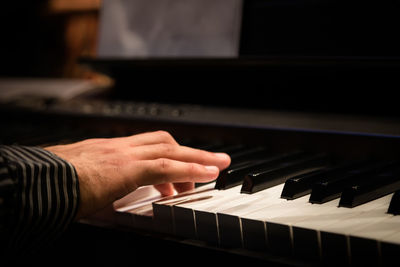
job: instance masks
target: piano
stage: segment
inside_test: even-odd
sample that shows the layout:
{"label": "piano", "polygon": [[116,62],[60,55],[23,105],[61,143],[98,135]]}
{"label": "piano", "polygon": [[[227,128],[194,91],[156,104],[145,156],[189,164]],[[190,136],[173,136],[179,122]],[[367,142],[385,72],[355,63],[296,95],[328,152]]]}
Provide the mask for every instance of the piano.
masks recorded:
{"label": "piano", "polygon": [[[10,115],[2,120],[1,144],[38,145],[69,142],[92,137],[112,137],[160,129],[168,131],[182,144],[230,153],[233,163],[212,183],[196,185],[195,190],[162,199],[152,187],[144,187],[114,203],[113,209],[76,224],[62,240],[68,244],[77,238],[82,242],[77,247],[91,254],[84,262],[92,263],[96,254],[98,262],[121,263],[135,257],[175,257],[190,256],[200,263],[214,262],[257,263],[281,266],[394,266],[400,249],[400,116],[395,92],[399,85],[400,70],[399,43],[396,33],[400,22],[397,16],[400,6],[394,1],[302,1],[245,0],[242,5],[239,54],[235,57],[99,58],[82,58],[81,63],[110,75],[116,82],[110,95],[61,101],[50,99],[17,100],[1,105],[0,109]],[[57,247],[66,248],[61,241]]]}

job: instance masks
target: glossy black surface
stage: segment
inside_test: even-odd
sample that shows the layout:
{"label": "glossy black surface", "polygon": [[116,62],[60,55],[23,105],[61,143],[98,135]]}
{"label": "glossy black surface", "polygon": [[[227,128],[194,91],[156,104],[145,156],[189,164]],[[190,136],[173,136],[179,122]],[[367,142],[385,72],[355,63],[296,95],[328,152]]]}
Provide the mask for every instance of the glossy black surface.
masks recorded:
{"label": "glossy black surface", "polygon": [[390,166],[388,166],[386,171],[378,174],[373,174],[367,175],[361,180],[351,186],[344,188],[341,197],[339,204],[340,207],[349,207],[351,208],[360,205],[396,191],[400,189],[400,173],[398,169],[390,170]]}
{"label": "glossy black surface", "polygon": [[367,160],[364,166],[346,171],[342,173],[338,173],[329,177],[325,178],[321,181],[313,184],[312,190],[309,201],[312,203],[316,203],[321,204],[336,198],[340,196],[344,188],[353,186],[355,184],[361,181],[366,177],[376,175],[386,167],[390,166],[391,162],[375,162],[372,160]]}
{"label": "glossy black surface", "polygon": [[328,181],[339,177],[349,171],[366,165],[366,162],[363,160],[356,160],[358,161],[353,161],[341,163],[333,164],[324,168],[307,173],[298,175],[288,179],[285,183],[284,187],[282,191],[281,197],[287,199],[295,199],[308,194],[312,192],[312,187],[317,183],[323,181]]}
{"label": "glossy black surface", "polygon": [[399,215],[400,213],[400,192],[399,190],[395,192],[392,197],[391,200],[388,210],[388,213],[396,215]]}
{"label": "glossy black surface", "polygon": [[287,179],[294,175],[302,173],[309,173],[318,169],[325,167],[329,162],[327,155],[323,154],[318,155],[307,155],[301,156],[297,159],[292,160],[288,160],[280,164],[277,164],[275,168],[264,169],[254,172],[250,173],[246,175],[241,189],[241,193],[253,193],[269,188],[278,184],[284,183]]}
{"label": "glossy black surface", "polygon": [[233,187],[242,183],[245,177],[245,175],[259,169],[272,168],[289,160],[300,156],[303,152],[299,151],[290,152],[274,155],[264,158],[253,160],[247,160],[233,165],[226,170],[222,171],[217,179],[215,187],[217,189],[227,189]]}

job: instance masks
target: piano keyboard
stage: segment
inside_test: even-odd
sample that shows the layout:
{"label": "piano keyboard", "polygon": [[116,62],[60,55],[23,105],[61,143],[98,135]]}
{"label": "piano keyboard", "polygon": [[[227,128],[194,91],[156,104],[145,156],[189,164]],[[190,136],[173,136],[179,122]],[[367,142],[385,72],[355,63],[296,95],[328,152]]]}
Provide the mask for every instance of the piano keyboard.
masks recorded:
{"label": "piano keyboard", "polygon": [[393,160],[362,159],[354,161],[341,162],[325,154],[296,151],[279,154],[270,154],[266,148],[249,148],[237,146],[231,148],[232,164],[228,169],[223,171],[215,182],[198,186],[194,190],[163,198],[151,187],[140,189],[150,191],[137,198],[128,197],[116,202],[115,207],[121,224],[143,229],[153,230],[187,239],[199,240],[212,245],[227,248],[238,248],[296,258],[311,262],[339,266],[356,266],[365,264],[386,265],[400,253],[400,216],[394,216],[399,213],[400,165],[398,161]]}

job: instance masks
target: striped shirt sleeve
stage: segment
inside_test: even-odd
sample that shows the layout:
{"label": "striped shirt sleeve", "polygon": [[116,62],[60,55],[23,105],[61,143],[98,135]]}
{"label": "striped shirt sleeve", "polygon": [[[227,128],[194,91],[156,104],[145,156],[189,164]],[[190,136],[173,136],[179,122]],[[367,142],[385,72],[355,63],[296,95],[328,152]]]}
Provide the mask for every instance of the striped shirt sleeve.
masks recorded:
{"label": "striped shirt sleeve", "polygon": [[57,237],[75,218],[79,202],[79,186],[76,171],[71,164],[48,151],[38,147],[16,146],[0,146],[0,229],[2,238],[1,242],[11,251],[21,254],[46,244]]}

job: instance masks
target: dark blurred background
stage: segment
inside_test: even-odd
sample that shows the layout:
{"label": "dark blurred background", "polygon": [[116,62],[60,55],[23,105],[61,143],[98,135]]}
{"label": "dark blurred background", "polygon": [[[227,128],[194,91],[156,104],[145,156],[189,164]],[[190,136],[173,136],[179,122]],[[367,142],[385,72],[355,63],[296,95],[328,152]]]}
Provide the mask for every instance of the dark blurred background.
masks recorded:
{"label": "dark blurred background", "polygon": [[21,1],[3,1],[0,18],[0,56],[1,60],[0,69],[0,76],[34,77],[95,78],[95,73],[81,67],[77,64],[78,58],[84,56],[95,56],[96,52],[98,19],[99,14],[100,0],[25,0]]}

